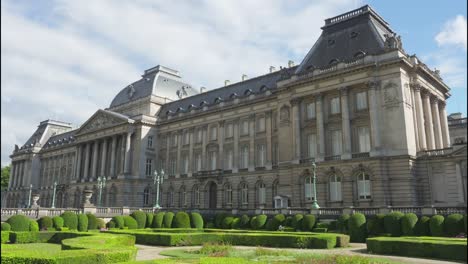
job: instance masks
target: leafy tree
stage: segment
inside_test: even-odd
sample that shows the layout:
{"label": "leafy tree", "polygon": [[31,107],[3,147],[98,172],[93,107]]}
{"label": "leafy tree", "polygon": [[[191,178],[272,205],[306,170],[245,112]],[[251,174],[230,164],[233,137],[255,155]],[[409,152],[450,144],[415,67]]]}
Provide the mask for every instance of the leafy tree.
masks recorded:
{"label": "leafy tree", "polygon": [[1,188],[3,189],[8,187],[9,180],[11,168],[11,165],[8,165],[2,168],[1,169]]}

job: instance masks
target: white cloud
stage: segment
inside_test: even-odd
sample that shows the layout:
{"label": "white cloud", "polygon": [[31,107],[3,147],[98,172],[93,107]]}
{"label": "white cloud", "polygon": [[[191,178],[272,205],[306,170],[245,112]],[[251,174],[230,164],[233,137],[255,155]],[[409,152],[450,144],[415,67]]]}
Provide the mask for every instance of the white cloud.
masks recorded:
{"label": "white cloud", "polygon": [[435,37],[435,39],[439,46],[447,46],[451,45],[460,46],[467,50],[467,22],[466,17],[462,16],[463,15],[459,15],[454,18],[446,22],[442,31],[438,33]]}

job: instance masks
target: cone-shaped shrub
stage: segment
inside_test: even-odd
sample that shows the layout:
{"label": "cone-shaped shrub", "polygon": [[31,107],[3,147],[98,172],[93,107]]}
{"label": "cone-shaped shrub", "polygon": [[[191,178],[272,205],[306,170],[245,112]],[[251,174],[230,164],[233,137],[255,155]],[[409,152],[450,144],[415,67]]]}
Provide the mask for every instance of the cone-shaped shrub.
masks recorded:
{"label": "cone-shaped shrub", "polygon": [[60,228],[62,228],[64,224],[64,221],[62,217],[58,216],[54,216],[52,219],[53,223],[53,227],[57,229]]}
{"label": "cone-shaped shrub", "polygon": [[163,227],[166,228],[171,228],[173,223],[174,213],[170,212],[168,212],[164,214]]}
{"label": "cone-shaped shrub", "polygon": [[174,227],[179,228],[190,228],[190,219],[189,215],[185,212],[180,211],[175,214],[174,223]]}
{"label": "cone-shaped shrub", "polygon": [[416,236],[430,236],[430,225],[429,227],[430,222],[430,218],[426,216],[422,216],[417,222],[415,226],[414,231]]}
{"label": "cone-shaped shrub", "polygon": [[78,221],[78,231],[84,232],[88,231],[88,217],[84,214],[79,214],[77,215]]}
{"label": "cone-shaped shrub", "polygon": [[30,231],[34,232],[39,231],[39,225],[36,220],[30,220],[29,225],[29,231]]}
{"label": "cone-shaped shrub", "polygon": [[90,213],[87,213],[86,215],[88,219],[88,230],[93,230],[98,229],[97,220],[96,216]]}
{"label": "cone-shaped shrub", "polygon": [[233,229],[239,229],[241,225],[241,219],[238,217],[237,217],[233,219],[231,227]]}
{"label": "cone-shaped shrub", "polygon": [[109,228],[115,228],[116,226],[115,222],[112,220],[110,221],[105,225]]}
{"label": "cone-shaped shrub", "polygon": [[11,229],[11,228],[10,224],[9,224],[5,222],[3,223],[1,223],[1,230],[4,231],[10,231]]}
{"label": "cone-shaped shrub", "polygon": [[353,242],[361,243],[365,242],[367,237],[366,220],[365,215],[364,215],[360,213],[356,213],[351,215],[348,221],[348,228],[350,236],[350,241]]}
{"label": "cone-shaped shrub", "polygon": [[401,219],[402,235],[405,236],[411,236],[415,235],[415,227],[418,220],[418,217],[413,213],[406,213]]}
{"label": "cone-shaped shrub", "polygon": [[124,227],[125,225],[123,216],[114,216],[111,220],[115,223],[115,227],[120,229]]}
{"label": "cone-shaped shrub", "polygon": [[139,229],[145,228],[146,222],[146,213],[145,213],[142,211],[134,211],[130,216],[134,218],[137,222],[138,226],[138,230]]}
{"label": "cone-shaped shrub", "polygon": [[461,233],[464,233],[464,222],[463,215],[459,214],[452,214],[446,217],[444,222],[445,230],[445,231],[448,236],[452,237],[456,236]]}
{"label": "cone-shaped shrub", "polygon": [[138,228],[138,224],[137,222],[133,217],[129,216],[123,216],[124,224],[125,227],[128,227],[128,229],[136,229]]}
{"label": "cone-shaped shrub", "polygon": [[302,220],[302,226],[301,230],[304,231],[312,231],[313,227],[314,228],[316,221],[316,219],[314,215],[308,214],[309,215],[305,215]]}
{"label": "cone-shaped shrub", "polygon": [[286,218],[283,214],[277,214],[279,215],[275,215],[271,220],[271,223],[268,229],[268,230],[277,231],[280,225],[284,225]]}
{"label": "cone-shaped shrub", "polygon": [[444,226],[444,217],[441,215],[435,215],[431,217],[430,222],[430,230],[431,236],[443,236],[445,235]]}
{"label": "cone-shaped shrub", "polygon": [[348,233],[348,221],[350,217],[350,215],[348,214],[343,214],[339,216],[337,224],[337,228],[339,232],[344,233]]}
{"label": "cone-shaped shrub", "polygon": [[155,228],[161,228],[163,227],[163,223],[165,212],[160,212],[156,213],[154,218],[153,221],[152,227]]}
{"label": "cone-shaped shrub", "polygon": [[395,237],[401,236],[401,218],[405,215],[402,213],[397,211],[387,214],[384,218],[384,223],[385,233],[388,233]]}
{"label": "cone-shaped shrub", "polygon": [[198,213],[194,212],[192,213],[191,214],[191,224],[193,228],[202,229],[203,229],[204,223],[202,216]]}
{"label": "cone-shaped shrub", "polygon": [[149,228],[152,227],[153,220],[154,218],[154,214],[152,213],[146,213],[146,223],[145,227]]}
{"label": "cone-shaped shrub", "polygon": [[30,219],[27,217],[23,215],[13,215],[15,216],[11,216],[7,221],[8,225],[9,223],[11,227],[11,231],[29,231],[29,225]]}
{"label": "cone-shaped shrub", "polygon": [[47,230],[47,228],[52,228],[53,226],[53,222],[51,217],[45,216],[43,217],[41,217],[38,221],[39,226],[40,230]]}
{"label": "cone-shaped shrub", "polygon": [[232,223],[234,219],[234,217],[228,216],[224,218],[222,223],[221,226],[224,229],[231,229],[232,227]]}
{"label": "cone-shaped shrub", "polygon": [[106,227],[106,223],[105,223],[104,219],[100,218],[96,218],[97,226],[98,229],[104,228]]}
{"label": "cone-shaped shrub", "polygon": [[300,229],[302,228],[302,224],[303,216],[302,214],[297,214],[292,218],[291,225],[294,229]]}
{"label": "cone-shaped shrub", "polygon": [[65,212],[61,214],[61,216],[64,220],[64,227],[66,227],[70,229],[71,230],[77,230],[78,226],[78,219],[76,213],[68,211]]}
{"label": "cone-shaped shrub", "polygon": [[368,235],[371,235],[376,236],[380,234],[385,233],[384,224],[384,219],[385,215],[383,214],[378,214],[373,217],[369,219],[367,219],[367,229]]}
{"label": "cone-shaped shrub", "polygon": [[240,227],[243,228],[248,228],[250,224],[250,220],[249,216],[244,214],[244,215],[241,216],[240,221]]}

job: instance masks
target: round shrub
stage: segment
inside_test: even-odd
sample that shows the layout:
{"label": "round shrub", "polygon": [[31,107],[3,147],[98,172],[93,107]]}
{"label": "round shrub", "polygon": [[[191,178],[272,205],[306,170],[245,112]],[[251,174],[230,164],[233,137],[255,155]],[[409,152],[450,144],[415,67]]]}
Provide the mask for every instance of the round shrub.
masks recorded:
{"label": "round shrub", "polygon": [[401,236],[401,218],[405,215],[402,213],[397,211],[387,214],[384,218],[384,225],[385,233],[388,233],[395,237]]}
{"label": "round shrub", "polygon": [[241,216],[240,221],[240,227],[245,228],[249,227],[250,220],[249,216],[244,214],[244,215]]}
{"label": "round shrub", "polygon": [[411,236],[415,235],[415,226],[418,220],[418,217],[413,213],[406,213],[401,219],[402,236]]}
{"label": "round shrub", "polygon": [[339,232],[343,233],[347,233],[348,231],[348,221],[350,217],[350,215],[348,214],[343,214],[339,216],[337,224],[337,228]]}
{"label": "round shrub", "polygon": [[444,228],[444,217],[441,215],[435,215],[431,217],[429,227],[430,225],[430,230],[431,236],[443,236],[445,235]]}
{"label": "round shrub", "polygon": [[369,235],[377,236],[377,235],[385,233],[384,224],[384,220],[385,214],[378,214],[373,217],[367,220],[367,231]]}
{"label": "round shrub", "polygon": [[283,224],[285,226],[291,227],[293,217],[292,216],[288,216],[288,218],[287,216]]}
{"label": "round shrub", "polygon": [[417,222],[414,229],[415,235],[420,236],[430,236],[430,228],[429,224],[430,222],[430,218],[426,216],[422,216]]}
{"label": "round shrub", "polygon": [[314,215],[308,214],[309,215],[305,215],[302,220],[302,225],[301,230],[304,231],[312,231],[313,227],[314,228],[316,220]]}
{"label": "round shrub", "polygon": [[111,221],[112,221],[115,223],[115,227],[120,229],[124,227],[125,225],[124,221],[123,216],[114,216],[115,217],[112,217]]}
{"label": "round shrub", "polygon": [[78,219],[76,213],[68,211],[65,212],[61,214],[61,216],[64,220],[64,227],[66,227],[70,229],[71,230],[77,230],[78,226]]}
{"label": "round shrub", "polygon": [[204,223],[202,216],[198,213],[194,212],[192,213],[191,214],[191,224],[193,228],[202,229],[203,229]]}
{"label": "round shrub", "polygon": [[235,217],[232,222],[231,227],[233,229],[239,229],[241,225],[241,219],[239,217]]}
{"label": "round shrub", "polygon": [[134,211],[130,216],[134,218],[137,222],[138,226],[138,230],[139,229],[145,228],[146,222],[146,213],[145,213],[142,211]]}
{"label": "round shrub", "polygon": [[257,216],[253,216],[250,220],[250,227],[253,229],[255,229],[256,223],[255,224]]}
{"label": "round shrub", "polygon": [[364,215],[360,213],[355,213],[350,216],[350,217],[348,221],[348,228],[350,236],[350,241],[352,242],[356,242],[361,243],[365,242],[367,237],[366,220],[365,215]]}
{"label": "round shrub", "polygon": [[255,217],[253,217],[251,222],[253,222],[253,229],[259,230],[260,229],[264,228],[267,220],[267,216],[265,215],[259,215]]}
{"label": "round shrub", "polygon": [[38,222],[40,230],[47,230],[47,228],[51,228],[53,227],[53,223],[52,218],[48,217],[49,216],[45,216],[38,219]]}
{"label": "round shrub", "polygon": [[62,217],[58,216],[54,216],[52,219],[53,223],[53,227],[57,229],[62,228],[64,224],[64,221]]}
{"label": "round shrub", "polygon": [[11,229],[11,228],[10,224],[9,224],[5,222],[3,223],[1,223],[1,230],[4,231],[10,231]]}
{"label": "round shrub", "polygon": [[214,220],[215,227],[220,228],[222,228],[222,225],[224,218],[228,216],[226,213],[219,213],[215,215],[215,222]]}
{"label": "round shrub", "polygon": [[231,229],[232,227],[232,223],[234,219],[234,217],[229,216],[224,218],[222,223],[221,226],[224,229]]}
{"label": "round shrub", "polygon": [[268,229],[269,230],[275,231],[278,230],[279,226],[284,224],[286,217],[285,218],[284,214],[277,214],[279,215],[275,215],[271,220],[271,223]]}
{"label": "round shrub", "polygon": [[154,214],[152,213],[146,213],[146,223],[145,227],[150,228],[148,227],[152,227],[153,220],[154,218]]}
{"label": "round shrub", "polygon": [[152,227],[155,228],[162,228],[163,226],[163,221],[165,213],[166,212],[159,212],[157,213],[156,213],[154,218],[153,220]]}
{"label": "round shrub", "polygon": [[291,226],[295,229],[301,229],[302,225],[303,215],[301,214],[298,214],[294,215],[294,216],[291,221]]}
{"label": "round shrub", "polygon": [[464,232],[464,230],[463,215],[459,214],[452,214],[448,216],[447,217],[444,222],[445,230],[445,231],[447,235],[452,237]]}
{"label": "round shrub", "polygon": [[104,228],[106,227],[106,223],[105,223],[104,219],[100,218],[95,219],[98,221],[96,221],[97,223],[97,228],[99,229]]}
{"label": "round shrub", "polygon": [[174,213],[170,212],[168,212],[164,214],[163,225],[163,227],[167,228],[171,228],[173,223]]}
{"label": "round shrub", "polygon": [[105,225],[109,228],[115,228],[116,227],[116,223],[112,220],[110,221]]}
{"label": "round shrub", "polygon": [[181,212],[181,211],[175,214],[174,226],[177,228],[190,228],[190,219],[189,215],[185,212]]}
{"label": "round shrub", "polygon": [[84,232],[88,231],[88,218],[86,214],[79,214],[77,215],[78,221],[78,231]]}
{"label": "round shrub", "polygon": [[39,231],[39,223],[38,225],[37,221],[33,220],[30,220],[29,223],[29,231],[33,231],[34,232]]}
{"label": "round shrub", "polygon": [[128,227],[128,229],[136,229],[138,228],[138,224],[137,222],[133,217],[129,216],[123,216],[124,224],[125,227]]}
{"label": "round shrub", "polygon": [[88,219],[88,230],[93,230],[98,229],[97,220],[96,216],[90,213],[87,213],[86,215]]}
{"label": "round shrub", "polygon": [[30,219],[27,217],[23,215],[13,215],[15,216],[11,216],[7,221],[8,224],[10,224],[12,232],[13,231],[29,231],[29,225]]}
{"label": "round shrub", "polygon": [[273,219],[271,218],[269,219],[267,219],[267,221],[264,227],[266,230],[272,230],[273,228]]}

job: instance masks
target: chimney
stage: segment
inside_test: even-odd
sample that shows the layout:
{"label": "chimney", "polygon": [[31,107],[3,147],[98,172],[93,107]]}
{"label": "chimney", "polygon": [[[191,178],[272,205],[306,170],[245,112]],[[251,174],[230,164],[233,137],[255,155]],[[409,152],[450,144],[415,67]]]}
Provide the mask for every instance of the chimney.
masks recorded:
{"label": "chimney", "polygon": [[243,74],[242,77],[242,81],[243,81],[247,80],[248,76],[245,74]]}
{"label": "chimney", "polygon": [[230,84],[230,80],[225,80],[225,83],[224,81],[225,86],[229,85]]}
{"label": "chimney", "polygon": [[206,90],[206,87],[202,86],[201,88],[200,86],[200,93],[201,93],[205,92],[203,91]]}
{"label": "chimney", "polygon": [[270,73],[274,72],[276,69],[274,66],[270,66],[269,71],[270,69]]}
{"label": "chimney", "polygon": [[288,67],[290,68],[294,66],[294,62],[291,60],[289,60],[288,63]]}

